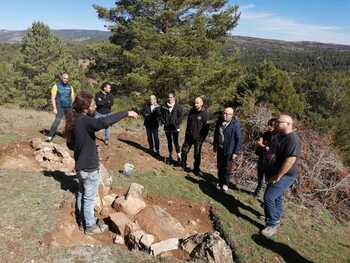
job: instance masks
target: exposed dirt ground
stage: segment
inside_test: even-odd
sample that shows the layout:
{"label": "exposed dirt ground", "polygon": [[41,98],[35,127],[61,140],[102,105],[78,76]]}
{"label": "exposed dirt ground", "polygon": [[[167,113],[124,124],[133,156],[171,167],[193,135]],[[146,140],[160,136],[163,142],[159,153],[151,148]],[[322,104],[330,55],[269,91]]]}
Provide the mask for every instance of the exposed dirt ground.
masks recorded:
{"label": "exposed dirt ground", "polygon": [[[147,151],[147,142],[142,132],[128,131],[123,130],[119,133],[113,133],[109,146],[105,146],[103,142],[98,140],[98,147],[101,160],[109,171],[111,172],[120,170],[125,162],[132,162],[137,168],[137,172],[156,171],[161,171],[167,166],[163,159],[158,159],[151,155]],[[45,233],[39,241],[41,245],[50,248],[85,246],[99,246],[104,245],[109,246],[113,245],[113,233],[111,232],[93,236],[87,236],[80,230],[75,220],[74,205],[74,196],[72,193],[71,197],[66,198],[61,202],[59,211],[56,217],[56,222],[52,230]],[[163,208],[182,223],[185,228],[187,233],[202,233],[207,232],[213,229],[211,222],[208,215],[209,211],[208,206],[202,204],[198,204],[182,199],[166,199],[153,194],[147,194],[144,199],[148,205],[157,205]],[[42,169],[34,158],[33,150],[28,139],[31,137],[43,137],[39,130],[31,128],[21,128],[17,133],[17,139],[9,143],[1,145],[0,160],[0,169],[5,170],[10,170],[18,172],[42,172]],[[20,245],[8,240],[8,249],[17,255],[16,251]],[[189,257],[178,251],[167,254],[180,259],[186,259]],[[112,192],[119,195],[124,194],[126,189],[117,188],[113,188]],[[162,149],[162,153],[166,153],[165,140],[161,136]],[[56,143],[64,144],[64,138],[57,137]],[[208,166],[207,159],[203,158],[203,166]],[[189,156],[189,163],[192,163],[192,150]],[[204,145],[204,151],[208,151],[209,145]],[[127,249],[123,245],[120,249]],[[30,235],[30,233],[22,233],[25,235]],[[105,220],[108,218],[104,217],[99,216]],[[109,212],[114,211],[111,207]]]}

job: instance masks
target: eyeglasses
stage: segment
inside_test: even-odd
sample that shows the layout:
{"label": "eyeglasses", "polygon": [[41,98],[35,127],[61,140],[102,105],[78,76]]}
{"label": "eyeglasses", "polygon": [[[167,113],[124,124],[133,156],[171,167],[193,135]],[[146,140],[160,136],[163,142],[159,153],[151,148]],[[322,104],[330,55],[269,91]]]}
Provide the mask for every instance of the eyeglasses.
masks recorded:
{"label": "eyeglasses", "polygon": [[289,122],[285,121],[281,121],[277,120],[276,123],[284,123],[291,124]]}

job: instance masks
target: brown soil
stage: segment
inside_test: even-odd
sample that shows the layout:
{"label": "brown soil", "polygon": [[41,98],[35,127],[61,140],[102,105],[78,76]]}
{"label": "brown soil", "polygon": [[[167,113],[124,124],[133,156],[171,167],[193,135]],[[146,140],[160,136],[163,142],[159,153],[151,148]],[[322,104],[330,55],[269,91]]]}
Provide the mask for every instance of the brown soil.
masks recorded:
{"label": "brown soil", "polygon": [[31,147],[29,142],[12,142],[12,143],[0,146],[0,169],[23,171],[27,172],[32,171],[41,171],[40,166],[34,158],[33,150]]}
{"label": "brown soil", "polygon": [[[112,133],[112,139],[109,146],[105,146],[102,141],[97,140],[101,160],[105,166],[110,171],[120,170],[125,162],[131,161],[139,171],[151,171],[164,168],[165,163],[154,158],[146,152],[147,146],[147,141],[145,136],[139,132],[131,132],[129,131],[116,134]],[[98,235],[90,236],[85,235],[79,228],[75,219],[74,206],[73,201],[63,201],[62,210],[54,230],[44,236],[42,242],[43,245],[56,247],[58,246],[69,247],[85,245],[109,245],[113,244],[113,233],[109,232]],[[176,199],[165,199],[158,196],[148,194],[145,198],[147,205],[157,205],[163,208],[182,223],[185,228],[187,233],[191,234],[208,232],[213,229],[211,222],[208,215],[210,209],[205,205],[195,204],[186,200]],[[0,169],[13,169],[19,171],[40,171],[42,170],[34,157],[33,151],[28,138],[41,136],[33,130],[20,131],[27,134],[19,136],[18,141],[12,142],[6,145],[0,146]],[[215,157],[209,144],[203,144],[202,166],[204,170],[215,169]],[[165,256],[173,256],[180,259],[188,259],[188,255],[185,255],[182,251],[178,250],[170,253],[165,253]],[[167,151],[165,138],[161,137],[161,152],[163,157]],[[126,193],[121,189],[113,189],[113,192],[119,195]],[[108,213],[113,212],[113,208],[109,208],[106,214],[100,217],[104,219],[108,218]],[[57,137],[56,143],[65,144],[64,139]],[[189,154],[189,164],[193,164],[192,151]]]}
{"label": "brown soil", "polygon": [[[85,235],[79,228],[75,220],[74,205],[72,201],[64,201],[62,204],[62,211],[54,230],[44,236],[42,241],[44,245],[55,247],[61,246],[66,247],[89,245],[113,245],[113,232],[109,231],[109,232],[91,236]],[[145,198],[146,203],[149,205],[157,205],[163,208],[182,223],[185,228],[187,233],[191,234],[208,232],[214,229],[209,218],[209,211],[208,206],[195,204],[185,200],[175,199],[168,200],[157,196],[148,194]],[[178,250],[167,253],[163,256],[172,256],[181,259],[188,259],[188,256],[182,251]],[[121,189],[113,189],[113,193],[119,195],[124,194],[125,191]],[[108,213],[103,216],[98,216],[108,222]],[[113,213],[113,208],[110,208],[109,213]]]}

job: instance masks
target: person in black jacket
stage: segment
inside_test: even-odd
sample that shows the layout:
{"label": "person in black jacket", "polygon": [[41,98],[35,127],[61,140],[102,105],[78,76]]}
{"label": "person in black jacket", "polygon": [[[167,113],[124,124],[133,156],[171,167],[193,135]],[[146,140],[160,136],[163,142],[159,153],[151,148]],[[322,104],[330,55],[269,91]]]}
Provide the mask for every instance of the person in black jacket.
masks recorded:
{"label": "person in black jacket", "polygon": [[234,115],[234,110],[230,107],[226,107],[223,114],[223,118],[219,118],[216,124],[214,135],[214,149],[217,153],[217,164],[219,183],[217,187],[222,189],[223,191],[227,191],[228,189],[229,182],[233,172],[233,162],[238,156],[241,144],[241,130],[240,125],[238,119]]}
{"label": "person in black jacket", "polygon": [[73,102],[72,110],[68,113],[65,132],[67,141],[67,146],[74,151],[75,167],[79,181],[79,190],[77,196],[77,200],[76,207],[80,225],[85,227],[85,234],[92,234],[100,233],[106,230],[107,226],[102,223],[98,224],[94,215],[94,206],[96,199],[98,187],[100,179],[98,150],[97,152],[95,132],[107,128],[117,122],[126,117],[132,117],[137,118],[138,114],[132,111],[126,111],[113,114],[98,119],[94,118],[96,105],[92,95],[87,92],[80,92]]}
{"label": "person in black jacket", "polygon": [[193,172],[198,176],[200,172],[201,152],[202,145],[208,133],[208,127],[207,123],[208,117],[208,112],[201,97],[197,97],[194,103],[194,107],[190,111],[188,116],[186,132],[185,133],[185,139],[182,148],[181,156],[182,162],[182,166],[185,171],[187,170],[187,155],[193,144],[194,146],[194,167]]}
{"label": "person in black jacket", "polygon": [[150,151],[153,152],[157,153],[157,155],[160,155],[160,150],[159,135],[158,131],[161,111],[160,113],[160,107],[157,102],[156,96],[151,94],[149,102],[146,105],[143,111],[144,123],[144,125],[146,129],[148,142],[149,144]]}
{"label": "person in black jacket", "polygon": [[269,176],[269,172],[272,164],[273,163],[274,147],[277,143],[277,136],[275,127],[277,119],[273,118],[268,121],[268,129],[263,134],[262,132],[256,142],[256,154],[259,158],[257,164],[257,171],[258,183],[256,188],[253,194],[255,197],[259,195],[264,184],[267,180]]}
{"label": "person in black jacket", "polygon": [[[104,82],[101,86],[101,91],[97,92],[95,96],[95,102],[97,107],[96,109],[96,113],[95,117],[98,118],[109,116],[111,114],[113,103],[113,96],[111,93],[111,84],[108,82]],[[104,141],[105,145],[108,145],[109,143],[110,136],[110,132],[109,128],[108,128],[104,130]]]}
{"label": "person in black jacket", "polygon": [[181,154],[180,150],[179,139],[180,125],[183,117],[182,112],[182,108],[176,99],[175,92],[168,93],[168,100],[166,104],[161,107],[161,120],[164,126],[164,130],[167,138],[169,155],[169,163],[173,162],[172,154],[173,150],[173,143],[177,154],[178,161],[181,162]]}

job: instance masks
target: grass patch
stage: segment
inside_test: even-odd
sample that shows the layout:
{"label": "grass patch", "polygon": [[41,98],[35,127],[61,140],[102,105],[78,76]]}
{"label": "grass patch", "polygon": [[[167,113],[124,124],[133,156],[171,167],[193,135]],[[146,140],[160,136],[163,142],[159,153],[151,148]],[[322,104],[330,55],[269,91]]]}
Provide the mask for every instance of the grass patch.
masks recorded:
{"label": "grass patch", "polygon": [[16,140],[17,136],[18,135],[14,132],[8,132],[10,133],[2,134],[0,136],[0,144],[6,144],[11,142],[15,140]]}

